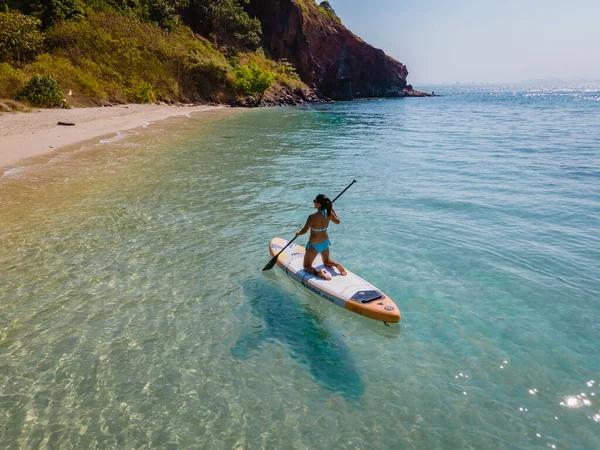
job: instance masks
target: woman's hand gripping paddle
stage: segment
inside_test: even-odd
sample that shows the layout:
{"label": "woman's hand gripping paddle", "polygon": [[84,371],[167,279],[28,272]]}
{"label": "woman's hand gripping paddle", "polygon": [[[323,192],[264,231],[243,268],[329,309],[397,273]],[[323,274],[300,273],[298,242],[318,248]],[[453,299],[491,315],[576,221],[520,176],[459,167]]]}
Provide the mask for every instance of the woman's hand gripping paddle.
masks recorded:
{"label": "woman's hand gripping paddle", "polygon": [[[262,270],[264,271],[269,270],[276,264],[278,257],[297,237],[296,235],[291,241],[289,241],[287,245],[268,262]],[[357,180],[353,180],[345,189],[332,200],[332,204],[334,202],[353,185],[356,181]]]}

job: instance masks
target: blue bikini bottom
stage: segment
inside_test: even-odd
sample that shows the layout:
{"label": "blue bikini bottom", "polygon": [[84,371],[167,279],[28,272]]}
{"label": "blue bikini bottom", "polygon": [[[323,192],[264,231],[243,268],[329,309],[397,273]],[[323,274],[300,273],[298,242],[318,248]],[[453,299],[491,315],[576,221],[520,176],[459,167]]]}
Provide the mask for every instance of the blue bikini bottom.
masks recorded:
{"label": "blue bikini bottom", "polygon": [[330,240],[329,240],[319,243],[312,243],[309,241],[306,246],[306,250],[308,251],[311,247],[315,249],[318,253],[321,253],[328,249],[331,244]]}

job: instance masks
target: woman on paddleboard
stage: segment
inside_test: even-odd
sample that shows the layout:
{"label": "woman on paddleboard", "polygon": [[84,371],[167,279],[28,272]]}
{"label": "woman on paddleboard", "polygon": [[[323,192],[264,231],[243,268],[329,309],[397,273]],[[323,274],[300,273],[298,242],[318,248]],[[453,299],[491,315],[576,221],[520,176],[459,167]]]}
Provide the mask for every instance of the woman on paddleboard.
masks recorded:
{"label": "woman on paddleboard", "polygon": [[313,262],[320,252],[323,262],[326,266],[337,268],[341,275],[347,275],[346,271],[341,264],[334,262],[329,256],[331,243],[328,236],[327,231],[330,221],[336,224],[340,224],[340,220],[333,208],[332,202],[326,195],[320,194],[313,200],[313,205],[318,211],[308,216],[306,223],[302,229],[296,233],[296,237],[305,234],[309,229],[311,230],[309,241],[306,246],[306,251],[304,259],[304,268],[307,272],[330,281],[331,275],[324,269],[316,269],[311,266]]}

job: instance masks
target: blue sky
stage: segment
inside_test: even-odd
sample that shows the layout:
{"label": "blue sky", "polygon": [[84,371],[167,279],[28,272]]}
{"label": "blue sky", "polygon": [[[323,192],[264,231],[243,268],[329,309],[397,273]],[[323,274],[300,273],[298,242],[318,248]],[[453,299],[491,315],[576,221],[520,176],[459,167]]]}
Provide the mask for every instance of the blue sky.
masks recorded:
{"label": "blue sky", "polygon": [[410,73],[407,81],[415,86],[432,83],[477,82],[499,83],[546,79],[558,79],[570,81],[589,80],[600,80],[600,0],[512,0],[494,1],[456,0],[452,1],[430,0],[329,0],[345,26],[368,43],[382,50],[407,66]]}

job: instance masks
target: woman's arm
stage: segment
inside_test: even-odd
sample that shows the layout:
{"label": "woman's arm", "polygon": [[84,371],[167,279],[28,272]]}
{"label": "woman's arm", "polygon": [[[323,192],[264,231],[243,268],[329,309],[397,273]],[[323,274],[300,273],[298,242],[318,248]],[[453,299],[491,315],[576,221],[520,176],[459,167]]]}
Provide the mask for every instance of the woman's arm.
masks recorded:
{"label": "woman's arm", "polygon": [[304,226],[300,231],[296,233],[296,236],[299,236],[304,234],[307,232],[311,225],[312,220],[312,216],[308,216],[307,220]]}
{"label": "woman's arm", "polygon": [[340,220],[338,216],[332,207],[331,214],[331,221],[335,224],[340,224]]}

